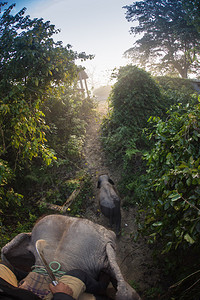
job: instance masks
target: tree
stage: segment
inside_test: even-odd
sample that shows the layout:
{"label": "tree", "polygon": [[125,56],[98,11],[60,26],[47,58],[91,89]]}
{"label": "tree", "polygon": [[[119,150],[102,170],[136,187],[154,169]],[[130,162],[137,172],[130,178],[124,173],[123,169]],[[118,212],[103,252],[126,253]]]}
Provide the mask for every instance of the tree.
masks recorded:
{"label": "tree", "polygon": [[[78,54],[72,50],[70,45],[64,47],[61,42],[54,42],[53,37],[58,31],[49,21],[45,22],[41,19],[30,19],[30,17],[25,15],[25,8],[15,15],[11,14],[12,10],[15,5],[13,4],[4,10],[0,16],[0,199],[6,208],[10,204],[14,205],[14,199],[21,200],[21,196],[14,192],[12,179],[16,176],[17,172],[21,174],[24,168],[32,164],[32,161],[37,158],[42,159],[48,164],[55,158],[54,152],[49,149],[46,138],[46,134],[48,127],[45,121],[41,106],[54,92],[59,85],[64,86],[69,86],[77,78],[78,68],[75,63],[76,58],[85,58],[89,57],[82,53]],[[6,3],[0,2],[0,10]]]}
{"label": "tree", "polygon": [[144,139],[143,130],[146,127],[148,118],[153,114],[162,115],[165,110],[161,100],[162,97],[159,88],[156,83],[147,72],[136,67],[137,66],[128,65],[119,69],[116,75],[117,82],[114,85],[110,95],[110,113],[103,123],[102,130],[102,138],[105,149],[110,159],[111,159],[119,164],[126,164],[127,160],[129,165],[131,160],[137,152],[149,147],[146,143],[146,139]]}
{"label": "tree", "polygon": [[188,21],[194,25],[200,33],[200,4],[199,0],[183,0],[184,6],[188,15]]}
{"label": "tree", "polygon": [[52,35],[58,32],[53,25],[40,19],[31,20],[28,16],[24,16],[26,10],[23,9],[13,17],[10,13],[14,6],[14,4],[5,10],[0,20],[0,85],[1,147],[1,154],[9,156],[9,160],[16,164],[20,157],[29,160],[36,157],[40,154],[47,159],[51,156],[45,145],[45,125],[43,121],[43,115],[40,109],[40,105],[46,99],[51,87],[65,81],[71,82],[76,75],[76,67],[74,61],[77,55],[68,47],[62,47],[61,43],[55,43],[52,38]]}
{"label": "tree", "polygon": [[183,78],[187,78],[189,73],[193,73],[197,74],[199,70],[200,48],[200,36],[196,26],[192,22],[188,22],[189,15],[184,6],[183,0],[164,0],[160,1],[154,0],[147,0],[143,1],[137,1],[126,7],[126,18],[129,22],[138,21],[137,25],[131,28],[131,33],[141,36],[135,43],[134,46],[125,52],[125,54],[131,57],[135,63],[165,75],[162,73],[173,73],[178,74]]}

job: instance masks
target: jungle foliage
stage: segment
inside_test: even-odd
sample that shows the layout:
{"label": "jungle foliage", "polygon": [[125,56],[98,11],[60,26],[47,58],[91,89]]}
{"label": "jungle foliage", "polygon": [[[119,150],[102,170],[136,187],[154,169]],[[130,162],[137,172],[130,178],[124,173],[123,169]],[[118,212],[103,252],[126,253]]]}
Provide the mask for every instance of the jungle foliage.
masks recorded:
{"label": "jungle foliage", "polygon": [[131,160],[135,158],[136,153],[138,159],[144,151],[150,149],[150,143],[146,138],[144,131],[147,125],[147,120],[153,115],[162,117],[166,116],[166,112],[173,104],[181,102],[186,104],[188,101],[192,103],[197,102],[197,96],[190,96],[194,93],[194,89],[189,81],[180,79],[175,79],[167,77],[158,77],[154,79],[145,71],[135,66],[130,65],[125,67],[121,67],[115,75],[117,81],[113,87],[109,98],[110,108],[108,116],[104,119],[102,129],[102,140],[110,161],[116,161],[125,167],[130,167]]}
{"label": "jungle foliage", "polygon": [[149,134],[150,139],[154,139],[155,144],[150,153],[145,155],[147,162],[147,172],[149,176],[149,182],[148,186],[153,192],[155,200],[149,205],[154,208],[147,217],[146,223],[151,232],[153,228],[154,234],[150,237],[155,240],[157,236],[164,236],[168,241],[163,251],[168,251],[172,247],[177,249],[180,244],[184,248],[186,243],[192,244],[196,243],[199,244],[199,232],[200,220],[199,216],[200,212],[199,206],[200,182],[200,152],[199,148],[200,128],[200,104],[194,106],[188,105],[184,107],[180,104],[176,106],[172,106],[168,113],[168,117],[164,122],[158,117],[149,118],[149,122],[154,123],[154,130]]}
{"label": "jungle foliage", "polygon": [[[179,78],[175,79],[166,77],[152,79],[150,75],[134,66],[128,66],[120,69],[117,75],[117,82],[114,86],[110,98],[111,111],[104,121],[102,129],[102,140],[107,154],[113,166],[118,166],[122,176],[120,191],[124,198],[124,206],[137,205],[139,210],[138,217],[138,224],[139,232],[146,236],[149,243],[156,244],[157,251],[163,255],[159,260],[163,263],[165,274],[174,273],[169,280],[176,281],[198,270],[198,258],[195,263],[192,257],[182,268],[176,269],[190,252],[195,257],[199,250],[200,206],[199,200],[200,192],[200,152],[199,148],[200,136],[200,108],[197,95],[190,82]],[[197,278],[193,276],[191,287]],[[183,299],[188,296],[183,293]],[[117,148],[117,153],[113,151]],[[179,294],[177,299],[181,299]]]}
{"label": "jungle foliage", "polygon": [[126,55],[132,58],[134,64],[136,64],[149,70],[155,74],[180,76],[183,78],[187,78],[189,74],[193,73],[199,77],[200,39],[199,30],[199,1],[191,0],[192,1],[179,0],[166,0],[162,1],[152,0],[146,0],[144,1],[134,1],[133,4],[125,6],[126,12],[126,19],[130,22],[135,22],[134,26],[131,28],[130,32],[138,37],[133,47],[126,51]]}
{"label": "jungle foliage", "polygon": [[146,141],[143,135],[143,129],[146,125],[147,119],[155,112],[162,115],[164,112],[164,106],[160,100],[161,96],[160,90],[156,84],[146,72],[133,66],[120,67],[118,74],[115,74],[117,81],[113,88],[109,99],[110,103],[110,112],[107,118],[104,119],[102,130],[103,130],[103,134],[102,138],[104,146],[109,156],[109,160],[118,161],[122,164],[122,160],[126,166],[126,161],[130,161],[133,156],[142,149],[143,149],[147,146]]}
{"label": "jungle foliage", "polygon": [[[64,201],[70,192],[68,185],[63,183],[75,175],[79,163],[81,147],[83,142],[86,123],[93,106],[92,101],[85,99],[79,92],[77,86],[77,76],[79,69],[75,63],[76,59],[84,59],[91,58],[91,56],[73,51],[70,45],[64,47],[61,42],[53,41],[53,35],[59,32],[49,21],[45,22],[41,19],[31,19],[25,13],[25,8],[16,14],[12,15],[14,4],[8,7],[0,1],[0,9],[3,10],[0,16],[0,200],[1,204],[0,211],[0,229],[3,243],[8,239],[7,229],[12,232],[20,231],[23,226],[32,226],[33,221],[43,212],[37,202],[40,198],[52,194],[47,190],[51,188],[60,200]],[[55,177],[60,173],[60,181]]]}
{"label": "jungle foliage", "polygon": [[186,9],[187,14],[187,18],[188,22],[193,24],[200,33],[200,17],[199,13],[200,9],[200,2],[197,0],[183,0],[183,4],[185,9]]}
{"label": "jungle foliage", "polygon": [[[200,232],[200,152],[199,148],[200,136],[200,104],[193,105],[187,104],[186,106],[179,104],[170,108],[167,119],[162,120],[158,117],[154,117],[149,119],[155,129],[150,132],[149,138],[154,140],[155,144],[152,150],[143,157],[147,160],[147,171],[148,181],[146,185],[146,198],[141,199],[141,206],[145,205],[145,219],[139,222],[139,226],[144,235],[148,235],[149,244],[157,241],[161,245],[160,250],[162,254],[169,253],[173,253],[175,257],[179,255],[178,259],[173,261],[171,267],[174,272],[178,264],[181,271],[178,275],[181,279],[199,270],[197,254],[199,252]],[[182,282],[181,289],[184,289],[178,294],[178,299],[191,299],[191,294],[195,297],[199,296],[200,292],[195,283],[199,275],[195,274]],[[187,255],[191,255],[190,259],[180,268],[181,260],[184,260]],[[191,289],[190,293],[186,292],[187,288]]]}

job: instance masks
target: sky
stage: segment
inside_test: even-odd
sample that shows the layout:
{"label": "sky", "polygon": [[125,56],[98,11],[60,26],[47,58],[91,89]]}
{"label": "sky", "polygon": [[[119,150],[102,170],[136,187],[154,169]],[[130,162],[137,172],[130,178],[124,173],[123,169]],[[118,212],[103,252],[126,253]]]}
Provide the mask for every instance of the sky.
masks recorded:
{"label": "sky", "polygon": [[122,7],[134,2],[130,0],[12,0],[7,0],[8,4],[16,3],[16,7],[13,11],[13,14],[17,12],[23,7],[27,8],[26,14],[30,15],[31,18],[42,18],[46,21],[49,21],[62,31],[53,38],[56,40],[62,41],[64,45],[71,44],[73,50],[79,52],[84,52],[95,55],[94,60],[83,62],[76,63],[84,66],[89,77],[89,85],[97,87],[103,85],[111,84],[110,79],[110,75],[113,69],[130,63],[127,59],[123,58],[123,53],[128,49],[132,47],[134,43],[134,36],[130,34],[130,28],[134,24],[128,22],[125,17],[126,10]]}

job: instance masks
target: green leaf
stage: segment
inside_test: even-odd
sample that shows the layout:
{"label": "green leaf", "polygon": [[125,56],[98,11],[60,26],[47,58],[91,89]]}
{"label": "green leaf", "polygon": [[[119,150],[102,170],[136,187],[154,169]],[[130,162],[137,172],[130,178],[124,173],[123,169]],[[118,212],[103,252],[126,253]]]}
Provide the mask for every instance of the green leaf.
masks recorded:
{"label": "green leaf", "polygon": [[173,193],[175,194],[172,194],[168,197],[172,200],[170,201],[174,201],[172,202],[176,201],[181,198],[181,195],[177,193]]}
{"label": "green leaf", "polygon": [[189,234],[188,233],[184,235],[184,238],[188,243],[192,244],[196,243],[195,242]]}
{"label": "green leaf", "polygon": [[186,181],[187,186],[191,186],[192,181],[191,178],[188,178]]}
{"label": "green leaf", "polygon": [[172,242],[168,242],[165,247],[165,248],[162,252],[162,254],[164,254],[170,251],[171,248],[173,244]]}
{"label": "green leaf", "polygon": [[35,84],[38,88],[39,82],[39,81],[37,77],[35,80]]}
{"label": "green leaf", "polygon": [[164,208],[164,210],[169,210],[167,209],[171,206],[170,205],[169,202],[165,203]]}
{"label": "green leaf", "polygon": [[156,222],[152,224],[154,227],[158,227],[163,225],[163,222],[159,221],[157,222]]}

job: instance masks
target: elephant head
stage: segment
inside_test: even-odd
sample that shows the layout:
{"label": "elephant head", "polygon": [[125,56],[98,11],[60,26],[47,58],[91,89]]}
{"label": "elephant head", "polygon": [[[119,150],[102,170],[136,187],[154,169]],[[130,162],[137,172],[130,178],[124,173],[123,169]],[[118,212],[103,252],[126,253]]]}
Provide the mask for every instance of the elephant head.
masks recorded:
{"label": "elephant head", "polygon": [[120,234],[121,228],[121,217],[120,202],[121,202],[120,198],[117,193],[116,189],[114,187],[114,183],[109,177],[106,173],[105,175],[100,175],[98,179],[97,189],[98,187],[99,189],[99,202],[101,211],[104,216],[108,218],[110,222],[110,226],[115,225],[115,231],[117,236],[121,235]]}
{"label": "elephant head", "polygon": [[3,247],[1,253],[2,259],[6,260],[15,267],[28,271],[30,271],[32,264],[41,265],[41,262],[35,247],[37,240],[44,239],[47,245],[43,252],[48,263],[55,261],[60,263],[62,271],[69,271],[73,269],[80,269],[90,274],[93,278],[98,279],[99,273],[103,271],[109,274],[114,281],[116,281],[116,295],[115,299],[120,300],[139,300],[140,298],[134,289],[131,288],[125,281],[116,260],[115,252],[116,246],[115,241],[116,237],[114,233],[100,225],[94,223],[86,219],[75,218],[61,215],[49,215],[40,220],[34,227],[31,233],[22,233],[18,235],[10,242]]}

